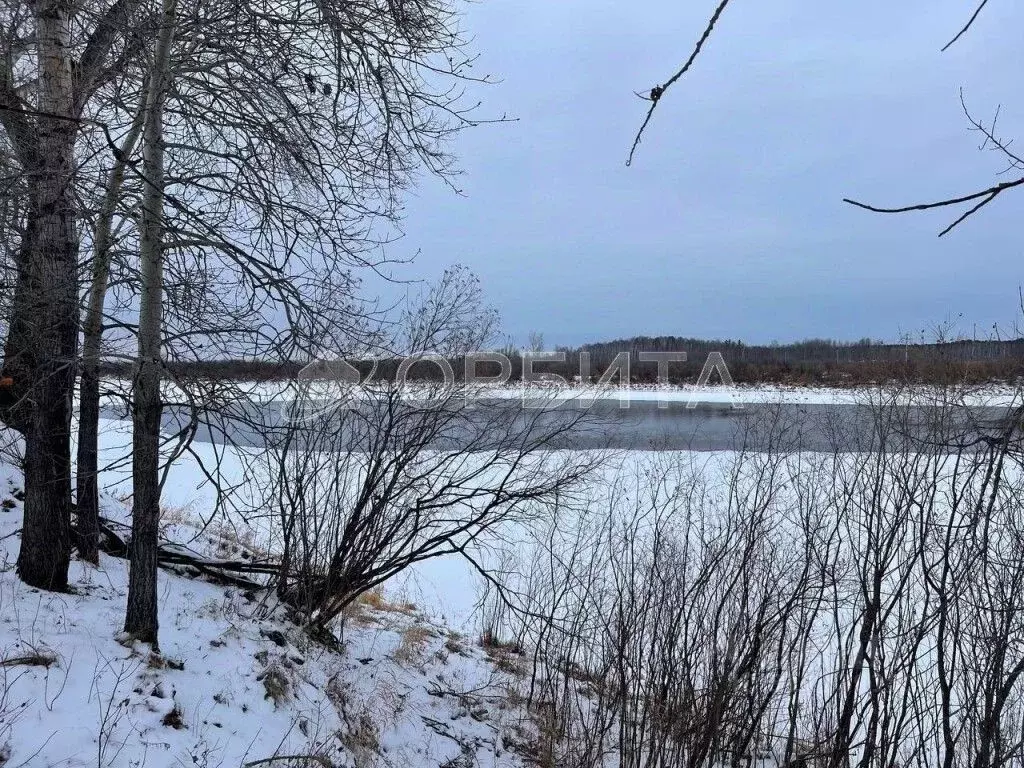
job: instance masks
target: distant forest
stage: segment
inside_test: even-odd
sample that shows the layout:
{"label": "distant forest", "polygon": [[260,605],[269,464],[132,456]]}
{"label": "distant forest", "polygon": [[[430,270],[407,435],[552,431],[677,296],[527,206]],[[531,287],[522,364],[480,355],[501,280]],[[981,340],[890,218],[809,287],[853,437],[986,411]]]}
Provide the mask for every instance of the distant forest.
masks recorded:
{"label": "distant forest", "polygon": [[[555,349],[555,354],[564,354],[565,362],[534,360],[533,371],[541,380],[556,381],[559,376],[572,384],[585,370],[585,357],[589,355],[590,381],[596,382],[622,352],[630,355],[629,371],[632,384],[650,384],[657,381],[657,363],[639,361],[639,352],[685,352],[688,360],[668,364],[669,381],[673,384],[696,383],[710,353],[720,352],[735,383],[774,383],[804,385],[854,385],[896,380],[922,383],[1015,381],[1024,376],[1024,338],[1008,340],[961,340],[933,343],[885,343],[864,339],[853,343],[816,338],[788,344],[750,345],[734,340],[715,341],[671,336],[639,337]],[[287,363],[252,360],[216,360],[167,364],[173,374],[205,378],[267,381],[293,379],[307,363],[297,361]],[[496,351],[506,355],[512,362],[510,382],[522,379],[523,358],[528,352],[510,346]],[[408,378],[421,380],[441,379],[440,369],[432,363],[419,362],[409,370]],[[379,360],[374,378],[394,380],[398,365],[398,360]],[[477,362],[477,376],[494,376],[500,372],[497,363]],[[127,364],[110,363],[105,366],[107,375],[127,376],[131,373]],[[457,378],[462,378],[466,366],[463,358],[449,361]],[[353,361],[368,376],[371,365],[364,361]],[[720,381],[716,372],[711,381]]]}
{"label": "distant forest", "polygon": [[631,375],[638,382],[654,381],[657,374],[656,364],[635,361],[640,351],[686,351],[687,362],[669,364],[671,383],[696,382],[709,355],[714,352],[721,353],[733,380],[739,383],[841,384],[865,384],[896,379],[927,383],[955,381],[1012,381],[1024,375],[1024,338],[1009,340],[961,340],[933,343],[886,343],[865,339],[855,342],[843,342],[827,339],[810,339],[788,344],[748,345],[737,340],[714,341],[670,336],[640,337],[586,345],[572,352],[577,359],[580,351],[590,352],[594,370],[604,370],[618,352],[631,352]]}

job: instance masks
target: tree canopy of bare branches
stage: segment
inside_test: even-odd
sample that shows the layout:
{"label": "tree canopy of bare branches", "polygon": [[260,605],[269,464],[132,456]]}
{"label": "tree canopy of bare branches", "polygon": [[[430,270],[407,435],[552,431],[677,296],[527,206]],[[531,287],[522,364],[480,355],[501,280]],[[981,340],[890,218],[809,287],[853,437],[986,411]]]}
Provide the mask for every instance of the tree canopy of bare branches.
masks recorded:
{"label": "tree canopy of bare branches", "polygon": [[[459,83],[472,80],[456,13],[444,0],[363,1],[352,3],[295,2],[284,6],[259,2],[177,3],[162,143],[166,163],[161,205],[167,235],[161,254],[166,290],[162,357],[227,354],[309,356],[322,346],[344,346],[369,308],[355,299],[356,270],[383,266],[373,247],[389,240],[386,225],[400,214],[400,194],[420,168],[447,177],[453,167],[444,145],[453,132],[473,123]],[[0,22],[4,57],[0,81],[0,124],[4,128],[5,232],[17,233],[18,247],[12,247],[14,290],[4,353],[4,420],[26,436],[26,518],[19,572],[31,584],[50,589],[64,588],[71,540],[70,405],[78,365],[79,267],[90,264],[87,367],[103,353],[97,337],[114,329],[122,339],[135,333],[139,272],[130,255],[140,240],[137,216],[150,180],[142,167],[136,133],[160,18],[157,4],[143,0],[77,4],[56,0],[6,5]],[[95,463],[89,456],[93,435],[86,429],[85,454],[79,456],[88,521],[94,519]],[[90,423],[94,423],[96,376],[83,379]],[[81,540],[89,557],[95,532],[88,523]],[[107,303],[110,287],[120,291],[114,315]]]}

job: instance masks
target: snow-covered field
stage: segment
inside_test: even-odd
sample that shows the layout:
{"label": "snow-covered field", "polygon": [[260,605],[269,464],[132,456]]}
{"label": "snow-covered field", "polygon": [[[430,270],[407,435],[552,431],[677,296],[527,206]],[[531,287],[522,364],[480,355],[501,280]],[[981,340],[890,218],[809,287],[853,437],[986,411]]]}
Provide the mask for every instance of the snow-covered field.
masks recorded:
{"label": "snow-covered field", "polygon": [[[177,459],[169,470],[162,496],[166,530],[173,539],[194,548],[200,531],[244,540],[262,549],[273,549],[275,532],[264,517],[255,519],[249,515],[251,502],[242,488],[221,495],[206,474],[216,466],[227,487],[234,484],[247,473],[257,449],[229,447],[196,441],[190,452]],[[478,634],[482,629],[480,607],[487,587],[475,569],[459,555],[448,555],[420,562],[388,583],[387,592],[398,600],[414,602],[439,621],[463,634]],[[101,488],[113,498],[128,498],[131,493],[131,466],[126,460],[131,442],[131,423],[104,419],[100,421],[100,467],[106,467],[101,476]],[[617,477],[633,477],[651,463],[659,461],[659,451],[577,452],[598,457],[602,463],[593,479],[595,506],[605,502],[599,489],[608,489]],[[735,451],[701,452],[679,451],[666,458],[713,485],[726,482],[739,455]],[[533,538],[528,531],[505,529],[488,554],[492,563],[507,555],[503,568],[522,568],[529,562]]]}
{"label": "snow-covered field", "polygon": [[[740,385],[713,384],[703,385],[651,385],[583,387],[577,385],[561,386],[544,381],[533,385],[475,385],[472,389],[473,396],[495,398],[596,399],[643,402],[660,401],[714,404],[737,403],[838,404],[857,404],[873,397],[879,390],[878,386],[825,387],[772,384]],[[232,385],[256,403],[291,402],[301,392],[301,396],[316,398],[337,396],[352,397],[354,391],[345,384],[311,381],[298,385],[293,382],[238,382]],[[983,385],[956,388],[965,406],[1004,406],[1019,401],[1022,386],[1008,383],[990,383]],[[925,400],[942,393],[941,388],[922,386],[904,388],[900,398],[905,402]],[[128,392],[129,382],[109,379],[106,383],[111,390]],[[181,397],[181,392],[168,382],[166,396],[171,399]],[[410,384],[408,389],[412,398],[423,389]],[[892,385],[882,385],[888,390]]]}

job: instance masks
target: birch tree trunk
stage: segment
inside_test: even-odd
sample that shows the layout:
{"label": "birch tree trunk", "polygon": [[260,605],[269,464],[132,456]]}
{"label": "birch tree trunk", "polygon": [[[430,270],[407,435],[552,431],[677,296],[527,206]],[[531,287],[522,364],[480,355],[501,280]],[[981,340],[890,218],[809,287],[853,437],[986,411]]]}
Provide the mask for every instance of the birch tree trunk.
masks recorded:
{"label": "birch tree trunk", "polygon": [[143,133],[143,172],[145,177],[140,224],[140,263],[141,284],[138,341],[138,360],[133,383],[133,500],[129,587],[125,631],[137,640],[158,646],[157,557],[159,514],[159,436],[161,412],[161,363],[163,214],[164,188],[163,111],[170,74],[170,57],[176,19],[176,0],[163,0],[160,27],[149,82]]}
{"label": "birch tree trunk", "polygon": [[100,407],[99,368],[103,328],[103,311],[108,286],[113,240],[113,224],[118,200],[123,184],[127,162],[141,135],[146,109],[142,104],[110,172],[94,235],[95,250],[91,280],[83,329],[83,346],[80,384],[76,482],[77,518],[77,546],[82,559],[98,564],[99,520],[98,495],[98,424]]}
{"label": "birch tree trunk", "polygon": [[34,177],[30,186],[26,232],[21,246],[11,323],[5,347],[4,375],[12,378],[16,403],[1,414],[8,424],[23,433],[25,440],[25,505],[21,547],[17,564],[18,575],[29,585],[57,592],[66,588],[70,551],[71,476],[70,445],[71,394],[74,385],[78,322],[77,267],[78,246],[75,230],[74,178],[75,174],[74,143],[78,128],[69,51],[71,6],[63,0],[53,0],[35,5],[39,79],[35,141],[16,132],[24,163]]}

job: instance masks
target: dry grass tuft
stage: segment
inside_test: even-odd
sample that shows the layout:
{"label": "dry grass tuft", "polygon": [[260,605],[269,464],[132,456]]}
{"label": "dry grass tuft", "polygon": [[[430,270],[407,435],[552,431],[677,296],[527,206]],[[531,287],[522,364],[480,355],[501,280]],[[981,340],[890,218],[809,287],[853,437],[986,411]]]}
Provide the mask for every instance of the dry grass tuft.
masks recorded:
{"label": "dry grass tuft", "polygon": [[397,613],[405,615],[414,615],[418,610],[416,604],[408,601],[396,602],[391,601],[386,598],[381,587],[377,587],[358,596],[355,601],[355,604],[368,608],[379,611],[391,613]]}
{"label": "dry grass tuft", "polygon": [[162,725],[178,730],[182,730],[186,727],[183,716],[183,711],[179,704],[175,703],[172,709],[162,718]]}
{"label": "dry grass tuft", "polygon": [[382,618],[382,614],[409,616],[416,616],[418,610],[416,604],[409,602],[394,602],[387,599],[384,594],[382,588],[378,587],[361,594],[349,605],[345,608],[342,615],[345,622],[354,622],[361,625],[382,624],[388,623]]}
{"label": "dry grass tuft", "polygon": [[265,692],[265,698],[273,701],[275,708],[291,699],[291,681],[286,670],[276,661],[270,664],[256,679],[264,684]]}
{"label": "dry grass tuft", "polygon": [[454,631],[450,631],[445,642],[445,649],[453,654],[460,655],[466,655],[466,649],[463,636],[458,632]]}
{"label": "dry grass tuft", "polygon": [[341,736],[341,741],[352,755],[355,766],[372,766],[380,754],[380,736],[378,728],[367,712],[363,712],[351,722],[348,731]]}
{"label": "dry grass tuft", "polygon": [[326,687],[326,693],[341,718],[347,726],[347,730],[339,735],[344,746],[352,754],[355,766],[369,766],[374,764],[380,753],[379,728],[365,709],[357,714],[352,713],[353,702],[349,691],[339,677],[335,675],[328,680]]}
{"label": "dry grass tuft", "polygon": [[383,611],[388,607],[388,603],[384,597],[382,588],[378,587],[358,596],[355,601],[355,604],[377,610]]}
{"label": "dry grass tuft", "polygon": [[421,658],[426,644],[433,633],[428,627],[419,624],[408,627],[401,632],[401,641],[393,656],[394,660],[400,664],[409,664],[413,663]]}
{"label": "dry grass tuft", "polygon": [[522,645],[516,641],[512,640],[504,640],[495,632],[488,627],[481,635],[479,643],[481,647],[489,651],[502,651],[513,654],[520,655],[524,652]]}

